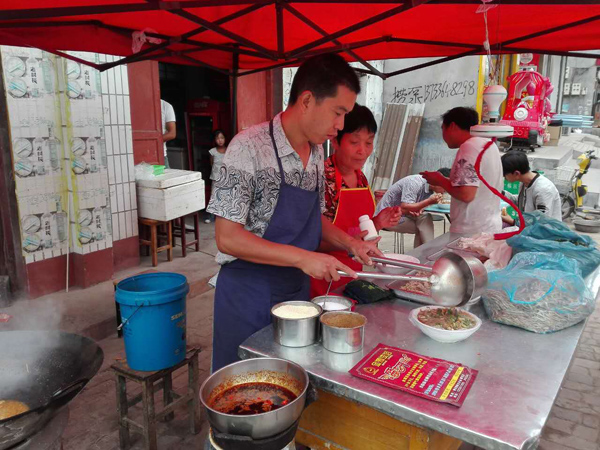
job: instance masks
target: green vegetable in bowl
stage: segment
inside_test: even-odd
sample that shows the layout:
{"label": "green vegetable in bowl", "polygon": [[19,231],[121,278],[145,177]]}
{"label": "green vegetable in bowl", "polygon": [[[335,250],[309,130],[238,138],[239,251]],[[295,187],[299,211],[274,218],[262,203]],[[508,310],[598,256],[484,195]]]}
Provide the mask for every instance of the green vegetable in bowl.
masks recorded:
{"label": "green vegetable in bowl", "polygon": [[467,313],[456,308],[427,308],[420,311],[417,317],[420,322],[426,325],[437,328],[447,330],[463,330],[475,327],[477,322]]}

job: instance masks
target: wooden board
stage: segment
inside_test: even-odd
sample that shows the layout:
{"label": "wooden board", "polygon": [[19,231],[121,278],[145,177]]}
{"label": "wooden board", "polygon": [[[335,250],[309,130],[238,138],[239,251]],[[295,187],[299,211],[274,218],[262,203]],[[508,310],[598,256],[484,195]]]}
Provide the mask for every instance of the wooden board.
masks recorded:
{"label": "wooden board", "polygon": [[296,442],[309,447],[314,450],[391,450],[456,450],[461,446],[462,442],[452,437],[400,421],[373,409],[323,391],[319,390],[319,399],[304,411],[296,437]]}

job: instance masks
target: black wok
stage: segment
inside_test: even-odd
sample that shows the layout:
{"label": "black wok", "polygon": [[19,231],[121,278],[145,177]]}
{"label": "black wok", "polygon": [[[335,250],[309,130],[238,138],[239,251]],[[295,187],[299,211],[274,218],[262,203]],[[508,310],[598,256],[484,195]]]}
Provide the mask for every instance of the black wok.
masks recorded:
{"label": "black wok", "polygon": [[15,400],[25,403],[30,409],[26,412],[0,421],[0,450],[6,450],[24,441],[43,427],[58,411],[75,397],[98,371],[103,361],[103,352],[95,342],[85,337],[58,331],[0,331],[0,400]]}

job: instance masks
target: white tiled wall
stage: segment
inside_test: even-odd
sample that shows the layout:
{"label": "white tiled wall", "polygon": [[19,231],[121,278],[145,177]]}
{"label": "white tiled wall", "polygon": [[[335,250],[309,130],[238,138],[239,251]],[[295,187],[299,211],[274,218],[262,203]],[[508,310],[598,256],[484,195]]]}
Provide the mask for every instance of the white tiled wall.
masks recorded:
{"label": "white tiled wall", "polygon": [[[113,240],[119,240],[138,235],[137,214],[137,207],[134,172],[133,151],[127,66],[118,66],[101,73],[103,116],[107,144],[108,164],[108,172],[113,223]],[[98,54],[100,63],[117,61],[120,57]]]}
{"label": "white tiled wall", "polygon": [[[101,74],[88,66],[48,54],[37,49],[1,46],[1,50],[13,152],[16,189],[22,232],[22,246],[26,264],[74,252],[84,254],[111,247],[113,241],[137,236],[137,206],[135,184],[127,66],[118,66]],[[79,58],[95,62],[115,61],[113,56],[79,52],[72,52]],[[106,146],[106,159],[98,158],[103,132]],[[58,144],[56,157],[49,149],[53,138]],[[77,142],[83,142],[84,150],[80,146]],[[92,157],[94,147],[97,155]]]}

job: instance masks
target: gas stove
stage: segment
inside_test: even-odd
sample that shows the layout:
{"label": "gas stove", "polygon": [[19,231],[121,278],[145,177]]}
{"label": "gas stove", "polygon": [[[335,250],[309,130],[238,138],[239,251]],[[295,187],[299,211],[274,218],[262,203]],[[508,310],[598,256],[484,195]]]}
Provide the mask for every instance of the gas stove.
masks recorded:
{"label": "gas stove", "polygon": [[[242,443],[235,444],[233,443],[229,443],[225,446],[218,445],[214,437],[212,427],[209,431],[208,437],[205,444],[204,450],[247,450],[254,449],[258,450],[264,448],[264,443],[260,441],[254,444],[251,442],[245,441]],[[283,447],[278,447],[282,450],[296,450],[296,446],[292,435],[292,440],[293,441],[289,442],[289,436],[282,435],[282,438],[284,441]],[[295,425],[293,431],[295,435]],[[284,442],[288,442],[287,446]]]}
{"label": "gas stove", "polygon": [[67,425],[69,417],[69,411],[68,407],[66,407],[60,412],[37,433],[26,440],[10,448],[10,450],[62,450],[62,435]]}

